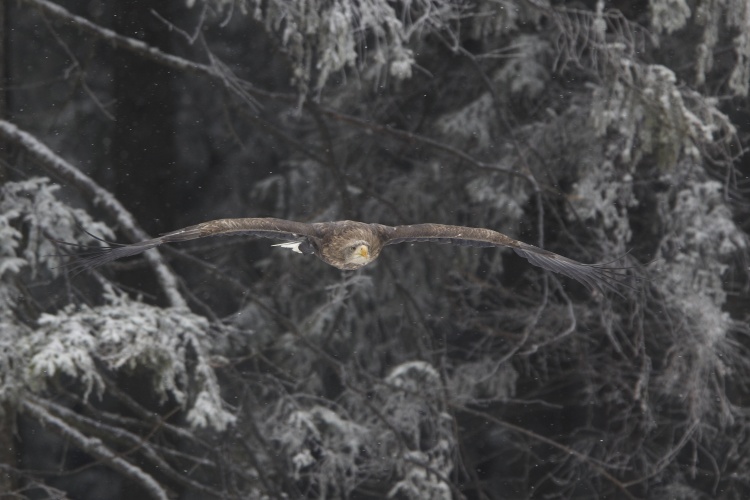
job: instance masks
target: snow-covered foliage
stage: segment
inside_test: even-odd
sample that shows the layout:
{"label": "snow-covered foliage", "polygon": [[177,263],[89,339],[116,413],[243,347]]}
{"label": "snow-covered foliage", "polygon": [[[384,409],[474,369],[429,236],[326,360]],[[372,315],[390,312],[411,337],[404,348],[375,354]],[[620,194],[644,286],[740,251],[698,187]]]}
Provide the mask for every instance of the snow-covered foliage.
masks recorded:
{"label": "snow-covered foliage", "polygon": [[46,177],[33,177],[17,182],[6,182],[0,189],[0,267],[3,279],[0,286],[4,327],[0,399],[10,398],[25,388],[40,393],[64,377],[81,382],[84,400],[93,392],[101,398],[106,388],[100,373],[101,366],[114,373],[120,370],[134,371],[145,368],[152,371],[154,392],[165,402],[168,397],[189,410],[186,418],[192,425],[222,430],[235,419],[223,409],[216,377],[208,362],[206,351],[210,345],[207,339],[208,324],[203,318],[176,310],[166,318],[162,309],[135,302],[109,288],[105,292],[106,305],[95,307],[70,305],[54,314],[41,314],[33,331],[26,325],[16,324],[19,304],[16,299],[24,294],[18,288],[18,274],[28,269],[32,276],[43,271],[53,276],[61,274],[66,268],[61,265],[62,249],[50,239],[89,244],[91,240],[80,228],[113,239],[114,234],[109,227],[92,219],[84,210],[73,208],[58,199],[59,185],[53,184]]}
{"label": "snow-covered foliage", "polygon": [[24,368],[21,355],[19,351],[30,332],[26,326],[13,321],[9,318],[2,318],[0,322],[0,330],[2,334],[0,338],[0,417],[8,418],[4,411],[8,408],[13,408],[18,405],[19,395],[23,392]]}
{"label": "snow-covered foliage", "polygon": [[489,93],[485,93],[472,103],[457,110],[448,113],[439,120],[437,124],[441,133],[464,144],[469,140],[481,148],[486,148],[493,142],[494,122],[494,112],[492,98]]}
{"label": "snow-covered foliage", "polygon": [[[680,337],[669,354],[668,365],[661,378],[665,386],[665,393],[678,394],[687,399],[693,415],[698,418],[715,409],[714,402],[717,398],[714,376],[722,377],[729,369],[725,356],[733,350],[732,331],[737,328],[729,313],[724,310],[727,294],[725,289],[726,275],[733,261],[748,251],[748,239],[731,219],[731,211],[724,199],[722,185],[715,181],[704,181],[685,188],[675,194],[674,198],[659,196],[658,213],[667,223],[653,267],[668,302],[680,319],[676,333]],[[726,408],[722,408],[722,416],[727,417]],[[686,364],[680,360],[692,360]]]}
{"label": "snow-covered foliage", "polygon": [[537,35],[527,35],[521,34],[516,37],[513,51],[507,58],[507,63],[494,75],[494,80],[497,85],[508,90],[508,97],[512,99],[522,98],[535,99],[547,88],[550,77],[550,64],[553,54],[552,48],[549,41]]}
{"label": "snow-covered foliage", "polygon": [[[675,303],[682,303],[686,313],[691,310],[698,314],[704,314],[704,309],[691,307],[686,301],[704,296],[710,299],[720,311],[725,301],[724,276],[734,258],[749,248],[747,238],[732,220],[730,208],[723,197],[723,186],[717,181],[705,181],[680,190],[673,199],[660,195],[658,208],[660,215],[668,224],[660,244],[655,267],[661,268],[665,275],[665,288],[680,292],[680,296],[675,297]],[[725,332],[702,329],[711,337],[722,337]]]}
{"label": "snow-covered foliage", "polygon": [[[378,81],[388,79],[403,80],[411,77],[415,60],[410,43],[425,36],[432,30],[442,29],[458,16],[461,4],[444,0],[413,0],[394,2],[383,0],[361,0],[354,2],[346,0],[247,0],[240,3],[243,9],[278,39],[292,67],[292,81],[303,96],[312,90],[318,95],[332,78],[344,70],[365,68]],[[235,2],[224,0],[204,0],[225,9]],[[189,0],[188,5],[192,5],[195,0]]]}
{"label": "snow-covered foliage", "polygon": [[[750,8],[745,0],[718,0],[707,2],[696,2],[692,11],[689,3],[684,0],[650,0],[651,23],[655,31],[669,34],[688,26],[691,18],[695,29],[702,31],[700,41],[695,45],[696,37],[694,33],[688,33],[685,41],[695,52],[694,62],[695,78],[698,84],[704,84],[708,73],[714,69],[714,55],[720,42],[727,40],[731,42],[734,58],[728,78],[725,82],[733,95],[746,97],[750,88],[750,40],[746,29],[750,24]],[[722,38],[722,34],[729,35],[731,39]]]}
{"label": "snow-covered foliage", "polygon": [[314,406],[308,409],[293,410],[286,416],[282,426],[274,426],[275,439],[280,445],[289,459],[291,468],[296,479],[307,475],[316,483],[320,493],[320,498],[347,497],[355,488],[362,475],[364,448],[371,440],[366,427],[357,424],[324,407]]}
{"label": "snow-covered foliage", "polygon": [[[109,237],[113,237],[112,231],[104,225],[93,220],[88,213],[80,209],[73,208],[59,200],[56,195],[60,187],[44,177],[32,177],[16,182],[9,181],[0,186],[0,305],[0,376],[0,408],[17,399],[26,381],[25,366],[29,360],[22,351],[27,345],[31,332],[30,325],[19,322],[19,308],[25,308],[24,276],[56,275],[60,273],[60,261],[53,256],[60,252],[47,237],[57,238],[71,242],[83,240],[81,226]],[[79,353],[72,353],[67,368],[75,371],[75,356]],[[86,363],[85,356],[78,360]]]}
{"label": "snow-covered foliage", "polygon": [[451,500],[453,496],[449,483],[446,481],[453,468],[451,457],[452,451],[451,446],[446,440],[441,440],[430,452],[411,451],[406,454],[402,468],[403,479],[397,482],[388,494],[388,498],[405,498],[415,500],[426,497],[439,500]]}
{"label": "snow-covered foliage", "polygon": [[42,268],[56,274],[60,271],[59,262],[53,256],[61,252],[49,239],[50,237],[69,242],[91,241],[80,228],[85,227],[89,232],[101,235],[106,238],[113,238],[114,234],[107,226],[94,220],[84,210],[73,208],[58,199],[55,193],[59,190],[60,185],[51,183],[49,179],[44,177],[34,177],[18,182],[7,182],[0,189],[0,260],[0,276],[7,274],[16,274],[24,267],[36,272]]}
{"label": "snow-covered foliage", "polygon": [[397,462],[401,478],[388,493],[389,497],[417,499],[426,495],[432,498],[448,499],[452,497],[450,485],[446,481],[454,468],[455,438],[451,428],[451,415],[445,412],[442,394],[444,388],[439,374],[433,366],[421,361],[413,361],[404,363],[394,368],[385,379],[389,392],[381,395],[383,401],[381,411],[393,428],[404,440],[407,449],[402,451],[403,455]]}
{"label": "snow-covered foliage", "polygon": [[683,154],[699,160],[702,153],[699,146],[721,154],[726,150],[726,144],[735,140],[736,131],[728,117],[717,108],[718,101],[700,97],[688,89],[681,90],[677,84],[675,74],[667,67],[655,65],[634,65],[632,60],[623,58],[615,69],[614,81],[595,89],[591,116],[595,133],[602,136],[609,132],[617,132],[625,142],[618,149],[623,163],[637,163],[646,154],[655,156],[656,165],[663,169],[672,169]]}
{"label": "snow-covered foliage", "polygon": [[134,301],[108,288],[104,295],[107,304],[98,307],[70,306],[54,314],[43,314],[39,319],[39,326],[25,342],[23,356],[26,368],[25,381],[31,390],[41,391],[65,376],[81,382],[86,400],[92,391],[100,398],[107,387],[99,371],[101,365],[110,373],[135,373],[138,369],[150,372],[154,392],[159,396],[162,403],[171,400],[188,409],[186,419],[195,427],[209,427],[221,431],[234,421],[233,415],[223,408],[215,373],[211,369],[207,355],[210,345],[207,322],[204,318],[181,310],[171,309],[165,310]]}
{"label": "snow-covered foliage", "polygon": [[530,4],[525,2],[518,2],[511,0],[477,0],[466,5],[466,11],[472,13],[468,16],[469,24],[469,37],[478,40],[519,32],[526,25],[536,25],[544,19],[541,11]]}
{"label": "snow-covered foliage", "polygon": [[395,367],[382,381],[377,381],[375,392],[369,404],[362,405],[362,395],[355,391],[348,391],[340,405],[333,409],[302,402],[305,398],[293,401],[284,398],[276,404],[270,417],[264,419],[272,438],[284,452],[288,467],[294,476],[316,490],[321,498],[346,498],[364,481],[380,481],[395,475],[399,478],[387,495],[398,498],[418,498],[427,494],[432,498],[451,498],[451,487],[446,481],[454,467],[455,442],[450,423],[450,415],[441,409],[443,385],[434,367],[422,361],[411,361]]}
{"label": "snow-covered foliage", "polygon": [[671,33],[684,27],[691,15],[691,10],[688,4],[685,0],[650,0],[651,24],[655,30]]}
{"label": "snow-covered foliage", "polygon": [[633,237],[627,212],[629,208],[637,207],[638,202],[633,193],[633,176],[629,173],[618,172],[610,160],[605,160],[601,165],[584,164],[581,169],[583,174],[580,181],[575,184],[570,204],[572,209],[568,214],[571,220],[579,219],[592,221],[596,221],[603,234],[608,234],[618,251],[625,250]]}

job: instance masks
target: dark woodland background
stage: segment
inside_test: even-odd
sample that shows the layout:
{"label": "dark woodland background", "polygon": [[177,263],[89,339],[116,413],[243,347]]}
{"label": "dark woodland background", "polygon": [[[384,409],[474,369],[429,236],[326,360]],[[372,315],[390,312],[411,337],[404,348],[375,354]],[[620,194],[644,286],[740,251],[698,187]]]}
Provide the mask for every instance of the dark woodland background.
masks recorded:
{"label": "dark woodland background", "polygon": [[[470,499],[579,498],[750,498],[750,291],[748,278],[750,86],[750,7],[746,1],[356,0],[117,0],[110,2],[0,0],[0,276],[0,498],[71,499],[323,498]],[[509,252],[433,245],[389,246],[375,264],[351,273],[247,237],[198,240],[75,276],[58,255],[72,250],[47,238],[97,246],[87,232],[110,241],[130,242],[214,218],[265,216],[311,221],[350,219],[391,225],[430,222],[492,228],[583,262],[613,262],[635,277],[620,295],[592,293],[576,283],[533,267]]]}

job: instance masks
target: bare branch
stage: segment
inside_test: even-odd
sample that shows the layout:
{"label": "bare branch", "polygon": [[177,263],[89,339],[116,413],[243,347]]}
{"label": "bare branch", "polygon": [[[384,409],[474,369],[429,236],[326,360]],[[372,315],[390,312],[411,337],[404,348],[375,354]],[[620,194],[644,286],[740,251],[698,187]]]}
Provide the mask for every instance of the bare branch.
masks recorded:
{"label": "bare branch", "polygon": [[30,396],[22,402],[22,409],[31,415],[42,424],[61,436],[71,441],[74,445],[140,485],[148,493],[150,497],[159,500],[169,500],[167,493],[152,476],[146,473],[141,469],[120,457],[106,446],[100,439],[86,436],[79,431],[70,426],[63,420],[51,414],[45,407],[46,403],[41,399]]}
{"label": "bare branch", "polygon": [[605,469],[606,465],[601,463],[582,453],[556,441],[534,432],[506,421],[501,420],[485,412],[477,411],[464,406],[454,408],[459,412],[462,412],[483,418],[500,426],[514,431],[558,449],[570,455],[587,464],[613,484],[628,498],[634,500],[636,499],[628,490],[628,485],[619,480]]}
{"label": "bare branch", "polygon": [[[79,414],[69,409],[52,402],[44,402],[47,409],[54,412],[56,416],[69,422],[74,422],[80,427],[85,427],[102,436],[122,443],[131,448],[118,454],[123,458],[137,452],[167,476],[176,482],[212,496],[221,497],[221,493],[212,488],[191,479],[180,473],[164,458],[162,454],[169,455],[173,453],[154,445],[149,441],[150,435],[155,433],[160,427],[151,427],[149,435],[143,436],[136,435],[121,427],[114,427]],[[216,465],[209,461],[198,459],[201,466],[209,466],[215,471]],[[196,458],[190,457],[191,462]]]}

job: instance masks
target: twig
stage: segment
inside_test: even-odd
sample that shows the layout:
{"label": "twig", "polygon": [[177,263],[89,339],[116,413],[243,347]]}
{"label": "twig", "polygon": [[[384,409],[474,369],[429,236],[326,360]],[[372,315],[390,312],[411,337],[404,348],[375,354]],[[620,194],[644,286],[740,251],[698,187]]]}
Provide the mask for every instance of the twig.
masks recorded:
{"label": "twig", "polygon": [[170,31],[173,31],[181,35],[186,40],[189,45],[192,45],[197,40],[201,33],[202,28],[204,24],[208,7],[208,3],[204,3],[200,15],[198,22],[197,22],[192,34],[186,33],[188,32],[180,28],[165,18],[155,9],[151,9],[151,13],[160,21],[166,25]]}
{"label": "twig", "polygon": [[[57,4],[44,0],[20,0],[34,6],[43,13],[53,16],[66,23],[70,24],[87,33],[105,41],[116,48],[128,51],[146,59],[176,70],[188,72],[206,76],[220,83],[242,99],[248,101],[247,96],[251,94],[253,98],[262,97],[271,97],[272,93],[262,91],[243,81],[238,85],[239,79],[233,75],[227,73],[228,69],[217,66],[215,59],[210,66],[166,53],[139,40],[121,35],[112,30],[94,23],[83,17],[75,15]],[[256,104],[254,99],[251,99],[252,105]]]}
{"label": "twig", "polygon": [[590,457],[574,449],[564,445],[552,439],[511,423],[499,419],[485,412],[473,410],[465,406],[455,406],[457,411],[467,413],[481,418],[491,422],[497,425],[514,431],[558,449],[578,459],[587,464],[608,480],[620,490],[628,499],[635,500],[635,497],[627,490],[629,483],[624,483],[605,470],[603,465]]}
{"label": "twig", "polygon": [[318,126],[319,131],[324,144],[323,151],[325,152],[327,159],[323,164],[327,166],[331,173],[332,178],[339,192],[342,204],[342,213],[348,218],[360,215],[352,213],[353,206],[347,188],[346,174],[342,169],[337,159],[333,140],[329,128],[322,116],[319,106],[313,102],[308,102],[307,106]]}
{"label": "twig", "polygon": [[42,16],[47,27],[58,44],[66,53],[73,63],[73,67],[66,71],[66,80],[68,73],[74,70],[77,75],[77,79],[85,93],[90,97],[98,109],[110,120],[114,121],[115,117],[106,107],[96,95],[94,91],[91,89],[86,81],[85,72],[83,67],[74,53],[67,44],[52,26],[46,16]]}
{"label": "twig", "polygon": [[[92,432],[105,436],[109,436],[113,439],[121,442],[130,448],[117,453],[123,457],[138,452],[148,461],[152,463],[157,469],[176,482],[188,487],[209,495],[221,497],[223,494],[180,473],[157,452],[149,440],[161,427],[160,423],[151,427],[147,435],[143,436],[136,435],[121,427],[114,427],[107,424],[79,414],[58,404],[50,402],[45,402],[46,407],[58,417],[74,422],[79,426],[85,426]],[[215,469],[216,465],[212,463],[208,466]],[[176,408],[173,413],[180,409]],[[199,465],[207,465],[203,463]]]}

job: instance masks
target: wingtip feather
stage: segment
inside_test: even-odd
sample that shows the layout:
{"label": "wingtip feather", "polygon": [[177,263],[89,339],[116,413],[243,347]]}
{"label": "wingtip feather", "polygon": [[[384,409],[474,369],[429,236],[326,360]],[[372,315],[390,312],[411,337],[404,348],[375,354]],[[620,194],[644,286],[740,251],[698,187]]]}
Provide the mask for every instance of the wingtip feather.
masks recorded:
{"label": "wingtip feather", "polygon": [[605,264],[584,264],[537,247],[529,245],[513,249],[517,254],[537,266],[569,277],[578,281],[591,290],[603,293],[608,290],[613,292],[623,297],[621,287],[635,288],[626,281],[631,278],[626,272],[628,268],[618,267],[612,267]]}
{"label": "wingtip feather", "polygon": [[[72,247],[79,250],[68,252],[58,255],[60,257],[68,257],[69,261],[61,266],[68,269],[75,275],[91,270],[119,259],[139,254],[161,243],[156,240],[150,240],[143,242],[127,245],[110,244],[106,246],[90,246],[58,240],[48,236],[48,239],[59,246],[63,246]],[[94,238],[100,241],[105,241],[95,237]]]}

